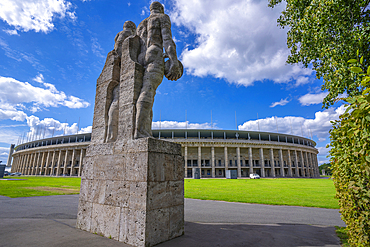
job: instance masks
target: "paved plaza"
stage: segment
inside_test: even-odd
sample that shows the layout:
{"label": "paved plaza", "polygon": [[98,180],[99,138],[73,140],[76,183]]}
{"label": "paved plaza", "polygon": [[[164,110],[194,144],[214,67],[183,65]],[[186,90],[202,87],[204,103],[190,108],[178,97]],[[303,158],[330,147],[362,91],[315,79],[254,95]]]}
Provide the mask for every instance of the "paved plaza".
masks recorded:
{"label": "paved plaza", "polygon": [[[339,240],[336,236],[334,226],[346,226],[340,218],[339,210],[329,209],[283,206],[278,206],[210,201],[206,201],[190,199],[185,199],[185,235],[158,245],[160,247],[202,246],[340,246]],[[63,196],[55,196],[20,198],[11,198],[0,196],[0,246],[76,246],[80,247],[89,246],[113,246],[130,247],[123,243],[83,231],[75,228],[79,195],[65,195]]]}

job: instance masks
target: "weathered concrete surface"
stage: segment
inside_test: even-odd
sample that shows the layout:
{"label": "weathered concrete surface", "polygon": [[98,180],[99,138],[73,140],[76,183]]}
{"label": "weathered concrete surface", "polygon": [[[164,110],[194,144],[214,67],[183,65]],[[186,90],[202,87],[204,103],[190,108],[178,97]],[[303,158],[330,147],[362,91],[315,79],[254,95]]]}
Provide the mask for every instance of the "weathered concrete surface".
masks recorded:
{"label": "weathered concrete surface", "polygon": [[[187,246],[301,246],[340,246],[339,241],[335,234],[334,225],[344,225],[339,216],[338,210],[314,208],[264,205],[195,200],[185,198],[185,235],[158,245],[160,247],[174,246],[178,247]],[[78,205],[78,195],[65,195],[63,196],[56,196],[21,198],[9,198],[0,196],[0,232],[1,246],[7,247],[24,246],[74,246],[78,247],[103,246],[114,246],[129,247],[129,245],[74,228],[75,224]]]}
{"label": "weathered concrete surface", "polygon": [[120,241],[135,246],[151,246],[184,234],[184,203],[183,158],[181,154],[181,145],[152,138],[142,138],[135,140],[130,140],[122,147],[114,143],[92,144],[88,147],[84,163],[84,170],[82,176],[79,203],[79,209],[77,215],[77,228]]}
{"label": "weathered concrete surface", "polygon": [[178,64],[175,45],[171,38],[170,21],[169,17],[165,15],[163,6],[158,2],[153,2],[150,7],[151,15],[140,24],[137,33],[134,22],[126,22],[123,30],[115,37],[115,49],[108,54],[104,68],[97,81],[94,114],[91,138],[91,143],[86,151],[82,176],[76,228],[94,233],[135,246],[151,246],[179,236],[184,235],[184,160],[181,153],[181,145],[152,138],[151,131],[152,113],[155,91],[163,79],[164,73],[164,60],[163,47],[171,63],[168,74],[170,80],[176,80],[181,76]]}

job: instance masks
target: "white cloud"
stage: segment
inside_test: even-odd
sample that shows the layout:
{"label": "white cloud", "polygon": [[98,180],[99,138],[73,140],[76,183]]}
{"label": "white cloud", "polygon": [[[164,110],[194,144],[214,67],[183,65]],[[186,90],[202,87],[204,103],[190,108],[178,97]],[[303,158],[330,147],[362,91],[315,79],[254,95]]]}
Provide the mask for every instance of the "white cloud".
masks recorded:
{"label": "white cloud", "polygon": [[286,105],[286,104],[290,102],[286,99],[281,99],[280,101],[272,103],[272,104],[269,106],[273,108],[274,107],[279,105],[282,106]]}
{"label": "white cloud", "polygon": [[306,84],[310,82],[308,77],[300,76],[302,77],[298,77],[296,80],[296,82],[295,86],[298,86]]}
{"label": "white cloud", "polygon": [[202,77],[209,75],[219,78],[223,78],[230,82],[246,86],[252,85],[254,81],[272,80],[278,83],[286,83],[292,80],[298,80],[300,85],[308,81],[307,76],[312,75],[312,70],[286,64],[289,51],[286,45],[286,29],[280,29],[277,25],[277,20],[284,7],[283,3],[273,9],[269,8],[266,1],[248,0],[174,0],[174,10],[170,14],[172,21],[177,25],[186,27],[197,36],[196,47],[184,49],[181,55],[181,59],[188,73]]}
{"label": "white cloud", "polygon": [[71,3],[65,0],[26,0],[28,1],[20,0],[2,0],[0,3],[0,18],[4,21],[9,25],[14,27],[18,30],[25,31],[33,30],[37,32],[42,32],[46,33],[50,31],[54,28],[53,20],[57,17],[64,18],[66,15],[73,20],[76,18],[74,12],[69,11],[73,5]]}
{"label": "white cloud", "polygon": [[[43,107],[52,107],[65,106],[69,108],[84,108],[90,105],[88,102],[74,96],[67,96],[64,92],[58,91],[54,85],[44,82],[44,78],[42,74],[38,74],[33,80],[40,83],[45,87],[36,87],[27,82],[21,82],[9,77],[0,77],[0,119],[10,119],[18,121],[23,121],[27,115],[20,109],[28,109],[32,112],[39,111]],[[25,107],[25,104],[32,104],[28,107]]]}
{"label": "white cloud", "polygon": [[91,133],[92,131],[92,126],[87,126],[89,127],[81,128],[78,133],[81,133],[79,134],[84,133]]}
{"label": "white cloud", "polygon": [[33,80],[40,83],[44,83],[44,76],[40,73],[34,78],[33,79]]}
{"label": "white cloud", "polygon": [[17,109],[11,110],[1,109],[1,103],[0,106],[0,120],[10,119],[16,121],[24,121],[28,115],[23,112],[24,111],[15,110]]}
{"label": "white cloud", "polygon": [[19,36],[18,32],[16,31],[18,30],[4,30],[6,29],[2,30],[9,35],[18,35]]}
{"label": "white cloud", "polygon": [[311,134],[318,138],[319,142],[324,141],[329,137],[329,131],[333,125],[329,121],[338,120],[340,115],[344,113],[345,109],[343,105],[335,109],[334,107],[321,111],[315,112],[315,119],[308,119],[301,117],[288,116],[281,118],[269,117],[264,119],[254,120],[248,121],[243,124],[238,126],[238,129],[243,130],[271,132],[276,132],[296,135],[311,138]]}
{"label": "white cloud", "polygon": [[93,37],[91,39],[92,45],[91,43],[91,48],[93,52],[96,56],[101,58],[105,58],[104,54],[103,56],[102,54],[103,50],[101,47],[100,43],[99,43],[97,38]]}
{"label": "white cloud", "polygon": [[328,155],[329,155],[329,151],[331,150],[330,146],[328,149],[325,145],[324,147],[317,147],[318,151],[319,151],[319,155],[325,157]]}
{"label": "white cloud", "polygon": [[70,125],[67,123],[63,123],[59,121],[52,118],[46,118],[42,120],[33,115],[26,118],[27,120],[27,124],[30,129],[23,137],[23,143],[29,141],[46,138],[54,136],[66,135],[70,135],[80,133],[91,133],[92,128],[89,126],[84,128],[78,129],[78,124],[74,123]]}
{"label": "white cloud", "polygon": [[320,104],[324,101],[322,100],[329,94],[326,92],[320,92],[322,93],[314,94],[309,93],[305,95],[304,95],[299,98],[299,102],[304,106],[308,106],[314,104]]}
{"label": "white cloud", "polygon": [[[187,122],[167,121],[158,121],[156,122],[152,122],[152,129],[196,129],[211,129],[211,124],[209,123],[189,123],[187,120]],[[214,123],[213,125],[213,128],[217,128]]]}

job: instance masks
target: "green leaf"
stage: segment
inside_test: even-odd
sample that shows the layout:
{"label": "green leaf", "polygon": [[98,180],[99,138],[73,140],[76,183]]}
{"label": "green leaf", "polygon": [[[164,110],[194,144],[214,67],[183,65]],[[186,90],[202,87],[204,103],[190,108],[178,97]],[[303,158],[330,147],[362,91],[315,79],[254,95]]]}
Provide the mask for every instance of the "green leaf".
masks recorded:
{"label": "green leaf", "polygon": [[350,70],[355,73],[359,73],[362,72],[362,69],[358,67],[350,67]]}
{"label": "green leaf", "polygon": [[360,59],[360,63],[363,64],[363,55]]}
{"label": "green leaf", "polygon": [[367,75],[369,75],[370,77],[370,66],[368,66],[367,71]]}
{"label": "green leaf", "polygon": [[357,59],[351,59],[347,61],[349,62],[347,63],[357,63]]}
{"label": "green leaf", "polygon": [[357,55],[358,57],[359,55],[359,51],[358,49],[356,53]]}

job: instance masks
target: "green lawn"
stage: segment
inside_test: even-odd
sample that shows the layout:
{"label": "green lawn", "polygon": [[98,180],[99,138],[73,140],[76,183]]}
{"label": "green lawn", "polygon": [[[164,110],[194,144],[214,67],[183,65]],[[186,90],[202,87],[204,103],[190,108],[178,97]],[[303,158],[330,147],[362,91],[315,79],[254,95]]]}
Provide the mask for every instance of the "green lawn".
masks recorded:
{"label": "green lawn", "polygon": [[23,176],[21,177],[4,177],[7,178],[13,178],[18,180],[0,180],[0,195],[1,195],[13,198],[21,197],[44,196],[54,195],[77,194],[79,193],[81,179],[76,177],[67,178],[63,177],[43,177]]}
{"label": "green lawn", "polygon": [[[252,203],[279,205],[290,205],[327,208],[339,208],[337,199],[334,198],[335,194],[335,190],[332,180],[328,179],[258,179],[254,180],[248,179],[185,179],[185,197],[197,199]],[[10,181],[0,180],[0,195],[6,196],[14,198],[19,197],[41,196],[71,194],[79,194],[80,178],[74,177],[42,177],[24,176],[22,177],[7,177],[10,178],[24,179],[25,180]]]}
{"label": "green lawn", "polygon": [[191,198],[207,200],[215,200],[235,202],[266,204],[275,205],[288,205],[312,207],[329,208],[339,209],[338,200],[334,198],[335,192],[333,181],[329,179],[287,179],[282,178],[278,179],[199,179],[185,179],[185,198]]}

